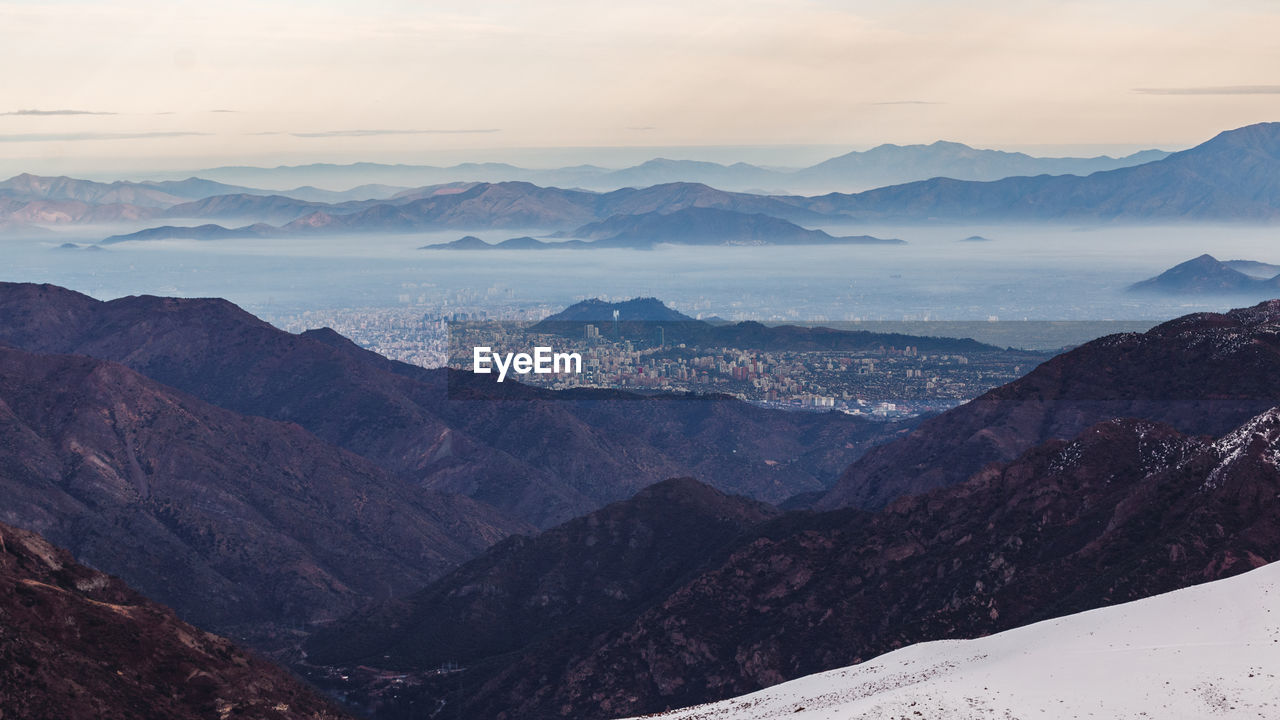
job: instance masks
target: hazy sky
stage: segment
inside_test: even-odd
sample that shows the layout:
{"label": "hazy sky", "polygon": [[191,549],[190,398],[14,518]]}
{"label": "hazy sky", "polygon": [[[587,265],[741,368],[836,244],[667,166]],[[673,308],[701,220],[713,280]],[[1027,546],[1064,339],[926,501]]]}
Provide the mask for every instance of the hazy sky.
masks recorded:
{"label": "hazy sky", "polygon": [[595,146],[817,145],[856,149],[884,142],[910,143],[949,139],[984,147],[1088,150],[1156,146],[1180,149],[1228,128],[1280,117],[1280,2],[1159,0],[973,2],[942,0],[687,0],[399,2],[389,0],[258,2],[58,2],[0,2],[0,168],[198,167],[212,164],[371,160],[412,162],[502,157],[505,149]]}

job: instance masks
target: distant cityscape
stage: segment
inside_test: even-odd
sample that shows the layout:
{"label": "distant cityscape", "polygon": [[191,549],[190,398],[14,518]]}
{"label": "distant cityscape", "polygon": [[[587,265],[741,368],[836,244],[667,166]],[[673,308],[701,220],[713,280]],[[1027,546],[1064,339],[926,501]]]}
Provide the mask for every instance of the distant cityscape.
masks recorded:
{"label": "distant cityscape", "polygon": [[772,351],[727,347],[693,347],[665,342],[661,327],[654,328],[651,337],[613,337],[608,326],[586,325],[579,338],[533,333],[529,326],[560,309],[549,305],[498,308],[460,307],[447,314],[420,308],[378,308],[312,311],[272,318],[277,325],[292,332],[328,326],[369,350],[396,360],[428,368],[445,366],[470,370],[473,346],[486,345],[505,351],[524,351],[537,345],[553,346],[557,351],[581,353],[583,364],[582,374],[521,375],[517,381],[554,389],[586,387],[652,392],[727,394],[761,406],[799,410],[836,411],[881,418],[906,417],[948,409],[1027,373],[1047,356],[1018,350],[969,353],[927,353],[910,344],[857,351]]}

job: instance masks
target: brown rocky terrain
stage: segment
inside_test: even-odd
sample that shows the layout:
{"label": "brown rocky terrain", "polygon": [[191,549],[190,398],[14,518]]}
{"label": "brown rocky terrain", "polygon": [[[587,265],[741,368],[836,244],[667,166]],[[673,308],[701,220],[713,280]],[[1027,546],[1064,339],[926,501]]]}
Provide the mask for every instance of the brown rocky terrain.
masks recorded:
{"label": "brown rocky terrain", "polygon": [[815,505],[819,510],[850,506],[877,508],[900,496],[960,482],[991,462],[1009,461],[1038,444],[1054,439],[1070,439],[1094,423],[1118,417],[1132,417],[1166,423],[1185,433],[1219,435],[1280,402],[1280,301],[1272,301],[1222,314],[1202,313],[1178,318],[1141,334],[1133,333],[1103,337],[1047,361],[1021,379],[995,389],[966,404],[924,422],[907,437],[869,452],[846,470],[838,484]]}
{"label": "brown rocky terrain", "polygon": [[350,611],[365,601],[415,589],[512,532],[531,529],[467,498],[415,488],[358,456],[323,443],[297,425],[244,416],[208,404],[113,363],[82,356],[40,355],[0,346],[0,521],[42,533],[86,562],[125,578],[147,595],[177,609],[184,618],[210,628],[303,623]]}
{"label": "brown rocky terrain", "polygon": [[338,720],[346,716],[283,670],[241,650],[227,640],[202,631],[177,619],[173,612],[142,597],[119,580],[73,562],[72,556],[35,534],[0,524],[0,715],[7,720],[133,720],[140,718],[171,720],[238,718],[261,720]]}
{"label": "brown rocky terrain", "polygon": [[[499,674],[463,672],[468,717],[515,718],[604,718],[648,713],[737,695],[814,672],[849,665],[914,642],[983,635],[1045,619],[1135,599],[1232,575],[1280,558],[1280,413],[1273,409],[1217,441],[1186,436],[1165,425],[1133,420],[1110,421],[1091,427],[1071,442],[1051,441],[1006,464],[989,467],[965,483],[897,501],[878,513],[849,509],[820,514],[791,513],[758,526],[712,566],[622,626],[580,637],[567,636],[553,649],[534,648],[504,662]],[[439,625],[469,620],[440,600],[416,610]],[[392,650],[391,663],[412,657]]]}

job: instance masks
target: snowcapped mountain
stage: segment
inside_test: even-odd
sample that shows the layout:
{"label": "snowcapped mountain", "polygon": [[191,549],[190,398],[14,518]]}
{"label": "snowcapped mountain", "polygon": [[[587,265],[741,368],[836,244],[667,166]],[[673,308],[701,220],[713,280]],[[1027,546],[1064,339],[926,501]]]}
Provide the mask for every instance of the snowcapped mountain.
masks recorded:
{"label": "snowcapped mountain", "polygon": [[1237,576],[1133,602],[1045,621],[979,639],[920,643],[850,667],[812,675],[740,697],[650,717],[666,720],[762,720],[786,717],[803,720],[918,718],[1039,718],[1045,720],[1080,718],[1189,720],[1207,718],[1280,718],[1280,564],[1272,564]]}

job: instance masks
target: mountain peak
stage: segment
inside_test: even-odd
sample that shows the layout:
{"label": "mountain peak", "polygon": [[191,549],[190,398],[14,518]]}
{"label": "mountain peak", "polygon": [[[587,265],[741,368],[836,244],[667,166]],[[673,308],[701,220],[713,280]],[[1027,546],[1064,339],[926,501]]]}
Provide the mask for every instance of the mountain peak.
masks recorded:
{"label": "mountain peak", "polygon": [[1128,291],[1169,294],[1237,294],[1270,290],[1267,282],[1250,276],[1227,265],[1206,253],[1177,265],[1155,277],[1131,285]]}

